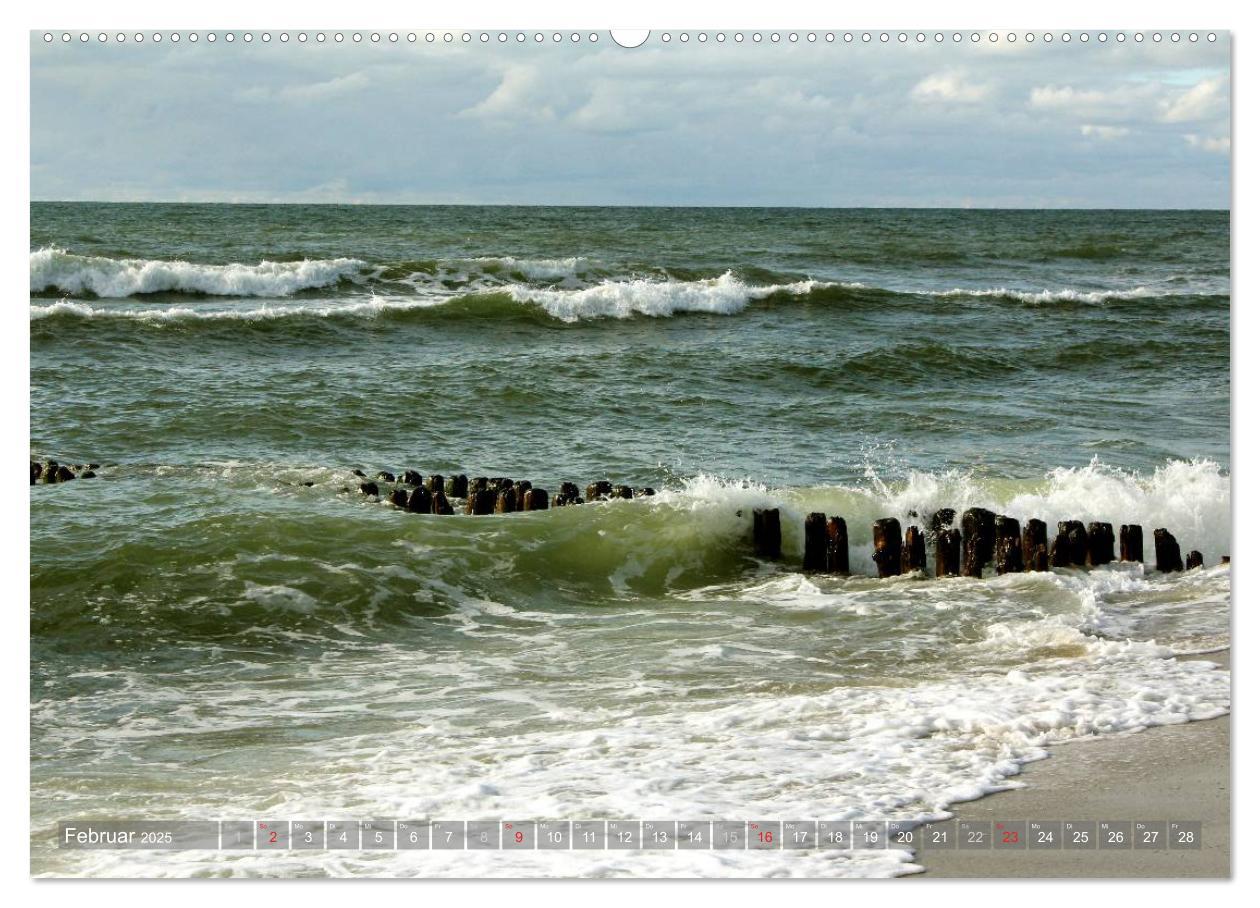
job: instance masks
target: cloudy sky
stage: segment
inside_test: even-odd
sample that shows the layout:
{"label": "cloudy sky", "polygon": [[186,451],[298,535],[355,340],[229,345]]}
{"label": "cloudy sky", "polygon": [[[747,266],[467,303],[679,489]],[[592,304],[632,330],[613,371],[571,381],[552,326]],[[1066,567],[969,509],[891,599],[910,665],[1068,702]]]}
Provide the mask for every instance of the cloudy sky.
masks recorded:
{"label": "cloudy sky", "polygon": [[108,200],[578,204],[1217,208],[1230,206],[1230,42],[1060,43],[896,43],[706,43],[652,40],[635,50],[615,47],[604,33],[596,45],[477,42],[370,44],[243,42],[45,43],[34,34],[31,53],[31,190],[33,199]]}

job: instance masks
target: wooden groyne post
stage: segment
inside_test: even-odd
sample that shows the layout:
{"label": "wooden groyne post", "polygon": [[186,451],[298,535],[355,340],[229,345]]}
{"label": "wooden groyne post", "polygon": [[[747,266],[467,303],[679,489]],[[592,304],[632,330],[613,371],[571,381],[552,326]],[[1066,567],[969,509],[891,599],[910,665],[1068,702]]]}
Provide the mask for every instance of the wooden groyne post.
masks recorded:
{"label": "wooden groyne post", "polygon": [[984,566],[992,560],[996,539],[996,515],[988,509],[976,507],[965,510],[962,519],[962,572],[964,576],[978,578],[982,576]]}
{"label": "wooden groyne post", "polygon": [[1141,525],[1129,524],[1123,524],[1120,531],[1120,561],[1125,562],[1135,562],[1140,563],[1144,561],[1143,529]]}
{"label": "wooden groyne post", "polygon": [[1184,569],[1181,557],[1180,547],[1175,537],[1166,528],[1158,528],[1153,533],[1156,561],[1156,570],[1163,572],[1176,572]]}
{"label": "wooden groyne post", "polygon": [[781,555],[781,537],[780,514],[777,508],[770,509],[755,509],[753,516],[753,541],[755,553],[760,557],[769,560],[778,560]]}
{"label": "wooden groyne post", "polygon": [[926,547],[924,535],[917,526],[911,525],[905,532],[901,558],[901,573],[919,572],[926,573]]}
{"label": "wooden groyne post", "polygon": [[876,521],[872,528],[874,549],[872,557],[876,565],[878,576],[884,578],[901,574],[902,536],[900,522],[895,518],[883,518]]}
{"label": "wooden groyne post", "polygon": [[1045,571],[1049,569],[1049,552],[1047,540],[1047,526],[1044,521],[1036,518],[1030,518],[1025,525],[1021,540],[1021,550],[1025,571]]}
{"label": "wooden groyne post", "polygon": [[1099,566],[1111,563],[1115,560],[1115,536],[1112,524],[1105,522],[1091,522],[1088,527],[1087,540],[1088,554],[1087,561],[1090,566]]}
{"label": "wooden groyne post", "polygon": [[822,572],[826,570],[828,539],[826,514],[821,512],[812,512],[807,515],[804,524],[804,545],[803,568],[804,572]]}

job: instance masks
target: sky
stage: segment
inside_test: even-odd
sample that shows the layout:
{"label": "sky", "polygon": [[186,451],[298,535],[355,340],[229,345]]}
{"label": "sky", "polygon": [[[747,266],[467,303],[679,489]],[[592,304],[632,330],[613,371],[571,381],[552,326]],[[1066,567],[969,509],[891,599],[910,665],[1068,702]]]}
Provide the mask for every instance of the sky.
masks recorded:
{"label": "sky", "polygon": [[661,41],[658,33],[633,50],[617,47],[604,32],[597,43],[508,42],[443,42],[319,43],[309,41],[197,42],[46,42],[31,35],[31,195],[38,200],[397,203],[1089,208],[1228,208],[1230,204],[1230,50],[1228,34],[1209,42],[1024,42],[936,42],[807,43],[733,42]]}

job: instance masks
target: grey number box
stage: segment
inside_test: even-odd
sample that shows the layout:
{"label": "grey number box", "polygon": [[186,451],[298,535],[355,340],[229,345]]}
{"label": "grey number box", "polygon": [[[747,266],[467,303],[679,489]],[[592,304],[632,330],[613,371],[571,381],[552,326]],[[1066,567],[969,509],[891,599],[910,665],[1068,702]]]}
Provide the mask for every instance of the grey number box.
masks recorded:
{"label": "grey number box", "polygon": [[257,821],[255,829],[255,847],[259,850],[287,850],[289,846],[289,821],[274,821],[268,820],[266,821]]}
{"label": "grey number box", "polygon": [[957,825],[958,833],[958,849],[963,850],[987,850],[992,848],[993,833],[992,821],[958,821]]}
{"label": "grey number box", "polygon": [[851,843],[853,848],[857,850],[884,849],[887,843],[887,825],[886,821],[858,820],[852,823]]}
{"label": "grey number box", "polygon": [[343,850],[348,849],[355,850],[359,848],[358,823],[349,821],[327,821],[326,826],[326,838],[327,848]]}
{"label": "grey number box", "polygon": [[441,850],[462,850],[465,846],[465,821],[433,821],[431,828],[431,848]]}
{"label": "grey number box", "polygon": [[570,821],[540,821],[536,825],[537,847],[544,850],[569,850],[572,843],[572,830]]}
{"label": "grey number box", "polygon": [[815,849],[818,845],[818,825],[816,821],[784,821],[783,826],[783,848],[788,849]]}
{"label": "grey number box", "polygon": [[1027,846],[1028,826],[1028,820],[1013,820],[995,821],[993,846],[995,850],[1009,851],[1016,850],[1026,850]]}
{"label": "grey number box", "polygon": [[1133,835],[1133,847],[1138,850],[1163,850],[1167,848],[1168,834],[1168,823],[1164,821],[1135,821]]}
{"label": "grey number box", "polygon": [[710,821],[679,821],[677,829],[677,845],[678,849],[703,850],[709,849],[713,846],[711,823]]}
{"label": "grey number box", "polygon": [[887,821],[887,845],[891,848],[914,848],[917,844],[920,830],[914,821]]}
{"label": "grey number box", "polygon": [[609,820],[607,824],[607,848],[617,850],[640,849],[640,821],[618,820]]}
{"label": "grey number box", "polygon": [[254,849],[254,821],[222,821],[220,830],[221,849],[238,850],[243,849],[250,850]]}
{"label": "grey number box", "polygon": [[606,821],[572,821],[572,839],[574,848],[586,850],[592,849],[599,850],[607,847],[606,830]]}
{"label": "grey number box", "polygon": [[360,844],[362,849],[369,850],[394,850],[396,846],[394,823],[390,821],[363,821],[360,825]]}
{"label": "grey number box", "polygon": [[1202,821],[1170,821],[1169,826],[1168,848],[1176,850],[1199,850],[1202,846]]}
{"label": "grey number box", "polygon": [[500,823],[496,821],[468,821],[466,825],[466,848],[473,850],[496,850],[500,848]]}
{"label": "grey number box", "polygon": [[782,832],[782,823],[778,821],[758,820],[760,821],[749,821],[749,825],[747,841],[749,850],[779,850],[782,846],[781,840]]}
{"label": "grey number box", "polygon": [[290,839],[292,848],[299,850],[321,850],[325,848],[325,825],[323,821],[292,821]]}
{"label": "grey number box", "polygon": [[1133,826],[1132,821],[1099,821],[1098,848],[1109,850],[1132,850]]}
{"label": "grey number box", "polygon": [[820,848],[831,849],[849,849],[852,845],[852,823],[848,821],[818,821],[818,840]]}
{"label": "grey number box", "polygon": [[677,826],[676,821],[668,820],[644,820],[642,824],[642,845],[643,849],[664,850],[672,850],[676,848],[677,832]]}
{"label": "grey number box", "polygon": [[512,850],[533,850],[536,845],[536,823],[532,821],[508,821],[503,824],[502,839],[502,848]]}
{"label": "grey number box", "polygon": [[715,849],[724,850],[743,850],[746,846],[746,827],[744,823],[733,821],[714,821],[713,826],[713,844]]}
{"label": "grey number box", "polygon": [[431,838],[431,824],[427,821],[415,820],[411,821],[399,821],[396,836],[398,849],[415,850],[426,850],[430,848]]}
{"label": "grey number box", "polygon": [[919,845],[926,850],[934,849],[939,850],[953,849],[957,847],[957,829],[955,821],[940,821],[925,824],[919,831]]}
{"label": "grey number box", "polygon": [[1059,850],[1063,848],[1064,831],[1062,822],[1056,821],[1028,821],[1028,849],[1033,850]]}
{"label": "grey number box", "polygon": [[1063,848],[1071,850],[1093,850],[1097,849],[1098,829],[1096,821],[1064,821],[1063,826]]}

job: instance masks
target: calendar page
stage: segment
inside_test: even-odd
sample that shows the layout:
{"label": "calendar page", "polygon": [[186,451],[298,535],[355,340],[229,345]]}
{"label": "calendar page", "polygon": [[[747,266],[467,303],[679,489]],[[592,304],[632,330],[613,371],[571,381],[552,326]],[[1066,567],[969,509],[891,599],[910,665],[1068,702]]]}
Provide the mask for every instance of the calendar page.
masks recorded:
{"label": "calendar page", "polygon": [[837,8],[778,27],[597,28],[521,13],[499,28],[378,22],[333,29],[290,11],[272,27],[162,28],[96,20],[29,32],[30,874],[55,878],[1218,878],[1230,876],[1231,346],[1231,31],[1220,28],[977,27],[847,28]]}

